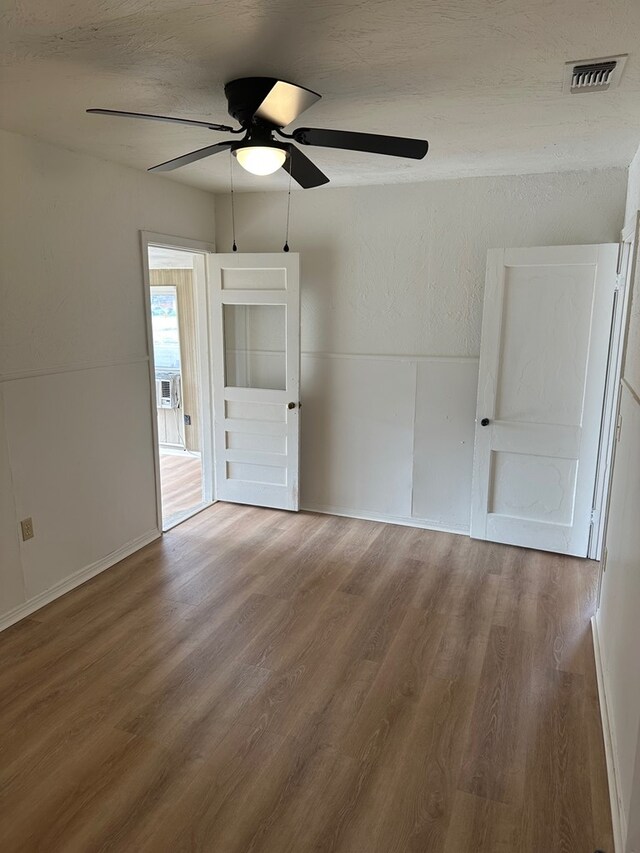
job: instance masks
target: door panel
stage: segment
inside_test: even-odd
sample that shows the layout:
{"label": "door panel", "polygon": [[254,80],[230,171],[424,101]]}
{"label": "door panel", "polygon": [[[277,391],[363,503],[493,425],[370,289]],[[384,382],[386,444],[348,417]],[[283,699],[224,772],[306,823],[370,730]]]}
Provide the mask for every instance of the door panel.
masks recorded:
{"label": "door panel", "polygon": [[616,279],[617,244],[497,250],[488,253],[479,378],[472,503],[471,533],[472,537],[583,556],[587,554],[605,381],[611,316]]}
{"label": "door panel", "polygon": [[299,378],[300,374],[299,259],[297,254],[213,254],[210,263],[210,306],[214,388],[215,470],[216,497],[221,500],[294,510],[299,508]]}
{"label": "door panel", "polygon": [[286,305],[249,305],[223,304],[223,317],[225,349],[225,379],[227,387],[248,387],[286,391]]}

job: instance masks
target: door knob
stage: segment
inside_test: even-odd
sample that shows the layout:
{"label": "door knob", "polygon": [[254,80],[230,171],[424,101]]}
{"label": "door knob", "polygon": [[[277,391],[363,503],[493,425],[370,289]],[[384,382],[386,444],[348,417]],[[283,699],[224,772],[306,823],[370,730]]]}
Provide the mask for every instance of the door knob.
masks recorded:
{"label": "door knob", "polygon": [[490,421],[489,418],[485,418],[487,417],[483,418],[480,420],[481,426],[485,426],[489,425]]}
{"label": "door knob", "polygon": [[288,405],[288,409],[295,409],[296,405],[296,403],[294,402],[289,402]]}

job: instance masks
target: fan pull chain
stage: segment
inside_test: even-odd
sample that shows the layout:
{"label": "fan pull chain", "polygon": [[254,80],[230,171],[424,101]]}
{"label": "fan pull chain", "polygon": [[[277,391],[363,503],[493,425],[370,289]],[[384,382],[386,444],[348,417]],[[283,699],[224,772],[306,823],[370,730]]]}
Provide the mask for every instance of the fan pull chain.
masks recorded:
{"label": "fan pull chain", "polygon": [[289,171],[289,184],[288,188],[287,211],[286,228],[285,243],[283,249],[284,252],[289,252],[289,245],[288,241],[289,233],[290,213],[291,201],[291,182],[292,178],[291,171]]}
{"label": "fan pull chain", "polygon": [[229,153],[230,159],[230,177],[231,199],[232,228],[232,238],[233,240],[232,251],[237,252],[237,248],[235,234],[235,218],[234,195],[233,170],[233,156],[231,148]]}

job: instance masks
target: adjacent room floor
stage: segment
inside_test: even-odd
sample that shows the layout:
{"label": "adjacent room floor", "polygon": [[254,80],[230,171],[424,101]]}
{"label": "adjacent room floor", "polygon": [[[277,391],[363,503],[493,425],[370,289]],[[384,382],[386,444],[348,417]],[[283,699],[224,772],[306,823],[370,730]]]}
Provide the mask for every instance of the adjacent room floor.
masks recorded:
{"label": "adjacent room floor", "polygon": [[379,853],[527,853],[612,851],[608,795],[589,620],[595,605],[597,575],[595,563],[471,540],[465,537],[344,518],[215,504],[149,546],[0,635],[0,848],[9,851],[231,851]]}
{"label": "adjacent room floor", "polygon": [[160,464],[163,528],[167,529],[184,517],[203,505],[202,486],[202,466],[200,457],[186,452],[168,451],[160,448]]}

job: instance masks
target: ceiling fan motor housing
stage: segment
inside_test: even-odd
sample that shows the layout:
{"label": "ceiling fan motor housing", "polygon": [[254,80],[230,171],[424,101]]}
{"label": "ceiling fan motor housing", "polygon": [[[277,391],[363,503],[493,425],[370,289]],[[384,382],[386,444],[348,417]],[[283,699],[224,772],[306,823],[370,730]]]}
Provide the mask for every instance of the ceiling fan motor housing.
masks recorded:
{"label": "ceiling fan motor housing", "polygon": [[262,77],[250,77],[234,80],[226,84],[224,89],[228,104],[228,113],[244,127],[250,125],[253,118],[268,94],[278,82],[276,78]]}

